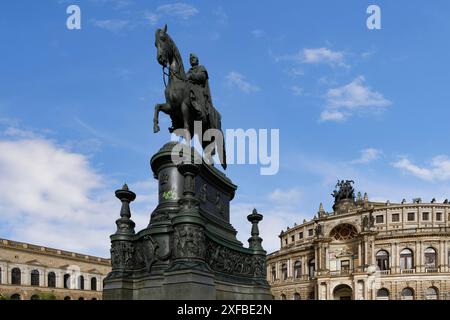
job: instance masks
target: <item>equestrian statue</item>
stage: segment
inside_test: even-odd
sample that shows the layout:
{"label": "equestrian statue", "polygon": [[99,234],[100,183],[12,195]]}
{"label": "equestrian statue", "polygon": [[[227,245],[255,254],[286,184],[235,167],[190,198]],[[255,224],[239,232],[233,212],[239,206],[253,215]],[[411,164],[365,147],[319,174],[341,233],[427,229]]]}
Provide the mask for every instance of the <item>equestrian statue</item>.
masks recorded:
{"label": "equestrian statue", "polygon": [[194,121],[201,121],[202,135],[203,138],[205,132],[210,129],[215,129],[220,131],[221,141],[215,141],[214,137],[209,141],[204,141],[200,138],[203,150],[211,143],[215,144],[211,155],[214,155],[217,151],[221,165],[225,170],[227,166],[225,148],[225,143],[221,126],[221,115],[213,105],[208,80],[209,80],[208,73],[205,67],[199,64],[199,58],[194,54],[190,53],[190,61],[191,67],[186,74],[185,71],[182,58],[178,49],[174,42],[167,32],[167,25],[162,29],[157,29],[155,35],[155,45],[157,49],[157,60],[163,69],[163,76],[165,85],[165,76],[168,76],[168,82],[165,89],[165,93],[166,103],[155,104],[155,111],[153,120],[155,133],[160,131],[158,119],[160,110],[171,117],[172,123],[169,132],[177,134],[176,129],[183,129],[188,131],[191,140],[194,136]]}

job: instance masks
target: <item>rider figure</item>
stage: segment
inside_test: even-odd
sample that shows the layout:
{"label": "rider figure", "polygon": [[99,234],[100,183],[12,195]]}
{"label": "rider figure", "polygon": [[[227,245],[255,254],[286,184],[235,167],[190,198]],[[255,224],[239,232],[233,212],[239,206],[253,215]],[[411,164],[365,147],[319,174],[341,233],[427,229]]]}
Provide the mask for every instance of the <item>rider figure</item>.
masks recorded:
{"label": "rider figure", "polygon": [[206,69],[203,65],[199,65],[199,59],[195,54],[191,53],[190,56],[190,61],[191,67],[186,75],[188,81],[192,84],[190,90],[190,100],[191,104],[196,111],[197,115],[196,120],[209,120],[210,106],[212,106],[212,102],[208,80],[209,79],[208,74]]}

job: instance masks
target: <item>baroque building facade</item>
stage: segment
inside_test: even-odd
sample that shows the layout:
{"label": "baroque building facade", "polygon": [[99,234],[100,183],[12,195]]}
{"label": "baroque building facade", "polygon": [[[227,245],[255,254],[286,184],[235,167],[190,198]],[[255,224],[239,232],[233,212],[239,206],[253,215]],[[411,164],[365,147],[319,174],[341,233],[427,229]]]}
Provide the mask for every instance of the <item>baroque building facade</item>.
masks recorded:
{"label": "baroque building facade", "polygon": [[434,199],[429,203],[423,203],[421,199],[414,199],[411,204],[404,200],[400,203],[383,203],[369,201],[367,194],[355,196],[351,181],[340,181],[333,194],[335,201],[332,213],[326,213],[321,203],[318,214],[310,221],[305,221],[280,233],[281,249],[267,256],[267,276],[274,299],[365,300],[397,300],[450,299],[450,205],[447,199],[441,204]]}
{"label": "baroque building facade", "polygon": [[45,299],[72,300],[98,300],[102,299],[103,280],[111,269],[110,260],[87,255],[4,239],[0,239],[0,299],[24,300]]}

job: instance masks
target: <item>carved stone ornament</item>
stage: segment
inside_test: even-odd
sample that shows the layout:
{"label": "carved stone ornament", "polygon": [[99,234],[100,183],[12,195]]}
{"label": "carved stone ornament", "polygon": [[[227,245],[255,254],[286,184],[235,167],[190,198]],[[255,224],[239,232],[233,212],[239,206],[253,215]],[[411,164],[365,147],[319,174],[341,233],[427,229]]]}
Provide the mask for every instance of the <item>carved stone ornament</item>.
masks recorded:
{"label": "carved stone ornament", "polygon": [[255,255],[247,254],[229,249],[229,248],[222,246],[212,241],[208,241],[206,252],[206,261],[213,270],[220,272],[237,275],[241,275],[257,277],[266,277],[266,260],[264,255]]}
{"label": "carved stone ornament", "polygon": [[203,228],[198,226],[192,225],[182,225],[175,228],[174,237],[174,258],[203,258],[205,251],[205,238]]}

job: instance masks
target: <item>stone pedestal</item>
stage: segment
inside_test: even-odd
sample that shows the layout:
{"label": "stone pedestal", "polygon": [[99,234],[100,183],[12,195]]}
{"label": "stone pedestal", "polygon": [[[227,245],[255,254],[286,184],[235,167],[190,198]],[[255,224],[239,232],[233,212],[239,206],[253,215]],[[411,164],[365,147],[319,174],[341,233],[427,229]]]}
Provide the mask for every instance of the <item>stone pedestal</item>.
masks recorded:
{"label": "stone pedestal", "polygon": [[175,164],[172,160],[172,152],[177,143],[171,142],[163,146],[151,159],[151,167],[155,177],[159,183],[159,202],[152,214],[148,227],[135,234],[128,203],[134,200],[135,195],[126,188],[116,191],[117,196],[123,203],[121,217],[117,222],[117,232],[111,236],[112,246],[111,251],[112,271],[104,281],[103,299],[198,299],[202,300],[217,299],[273,299],[266,278],[266,253],[261,244],[262,240],[259,236],[258,224],[263,217],[255,211],[247,217],[252,224],[249,248],[245,248],[236,237],[236,231],[230,223],[230,202],[234,197],[237,188],[225,175],[215,168],[199,160],[199,155],[193,151],[192,161]]}

